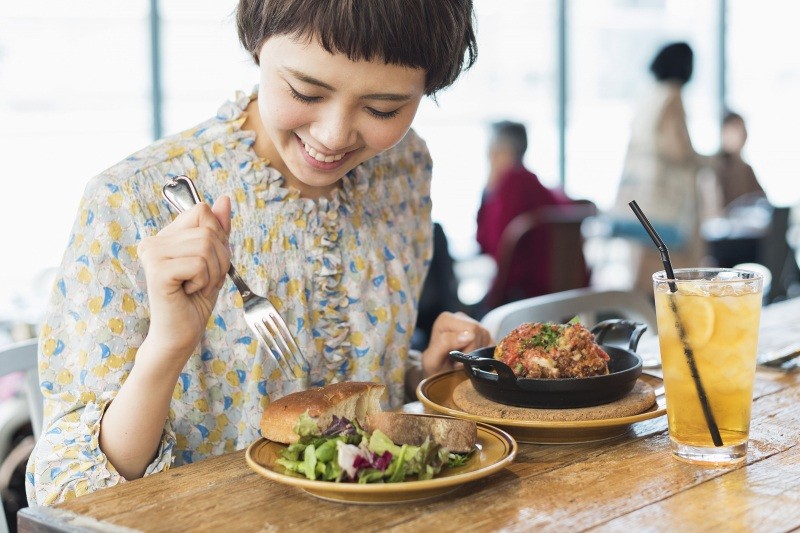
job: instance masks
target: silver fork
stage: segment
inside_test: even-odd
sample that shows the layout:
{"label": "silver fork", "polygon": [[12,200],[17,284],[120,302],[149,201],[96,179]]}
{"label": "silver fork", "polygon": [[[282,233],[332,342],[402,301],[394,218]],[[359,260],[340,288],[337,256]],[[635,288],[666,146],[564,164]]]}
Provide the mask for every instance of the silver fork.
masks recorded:
{"label": "silver fork", "polygon": [[[309,366],[298,345],[283,319],[273,305],[266,297],[255,294],[244,281],[231,263],[228,273],[242,297],[244,314],[247,323],[258,339],[274,358],[286,378],[302,377],[288,371],[287,364],[293,369],[298,367],[305,373]],[[202,202],[192,181],[187,176],[178,176],[169,179],[162,189],[165,198],[180,212],[187,210],[196,204]],[[289,364],[290,357],[294,365]]]}

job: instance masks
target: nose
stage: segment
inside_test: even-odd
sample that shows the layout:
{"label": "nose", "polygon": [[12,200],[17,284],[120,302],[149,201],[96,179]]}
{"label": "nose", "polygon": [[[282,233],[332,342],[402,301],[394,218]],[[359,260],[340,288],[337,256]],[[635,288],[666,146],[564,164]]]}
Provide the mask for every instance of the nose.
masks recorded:
{"label": "nose", "polygon": [[311,124],[310,132],[314,139],[321,143],[325,149],[331,152],[338,152],[350,148],[356,143],[357,135],[357,129],[354,118],[349,112],[343,109],[330,109],[328,112],[321,116],[316,121]]}

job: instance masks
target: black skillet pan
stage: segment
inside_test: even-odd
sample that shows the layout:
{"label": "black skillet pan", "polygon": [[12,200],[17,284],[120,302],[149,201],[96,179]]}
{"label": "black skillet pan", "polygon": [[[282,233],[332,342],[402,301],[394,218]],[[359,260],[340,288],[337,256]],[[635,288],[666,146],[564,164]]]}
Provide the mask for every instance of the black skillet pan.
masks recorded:
{"label": "black skillet pan", "polygon": [[466,354],[458,351],[450,351],[450,359],[464,364],[464,369],[476,390],[485,397],[493,401],[510,405],[539,408],[570,408],[594,406],[612,402],[622,398],[631,391],[642,372],[642,358],[634,352],[641,336],[647,328],[646,324],[613,318],[599,323],[591,329],[596,341],[610,356],[608,375],[579,378],[545,379],[517,377],[508,365],[493,358],[494,346],[482,348]]}

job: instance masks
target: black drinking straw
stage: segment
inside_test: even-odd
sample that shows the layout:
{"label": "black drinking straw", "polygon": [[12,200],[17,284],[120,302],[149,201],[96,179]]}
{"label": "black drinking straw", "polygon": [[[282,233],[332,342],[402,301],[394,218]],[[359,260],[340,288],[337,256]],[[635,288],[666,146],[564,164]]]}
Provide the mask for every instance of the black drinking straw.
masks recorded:
{"label": "black drinking straw", "polygon": [[[674,298],[669,298],[671,309],[675,317],[675,322],[689,368],[693,379],[712,440],[715,446],[720,447],[723,443],[720,433],[709,404],[708,399],[698,372],[693,351],[687,340],[685,330],[679,316],[676,303]],[[669,256],[668,249],[638,205],[635,200],[628,203],[632,210],[658,248],[667,276],[669,288],[672,293],[677,292],[677,286],[674,281],[675,277]]]}

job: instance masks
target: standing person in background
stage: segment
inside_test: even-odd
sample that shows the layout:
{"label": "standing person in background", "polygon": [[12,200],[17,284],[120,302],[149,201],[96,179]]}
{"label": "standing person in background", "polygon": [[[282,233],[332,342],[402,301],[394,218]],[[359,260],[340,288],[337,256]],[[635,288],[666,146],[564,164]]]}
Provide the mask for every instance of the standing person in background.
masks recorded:
{"label": "standing person in background", "polygon": [[635,114],[621,180],[612,214],[615,221],[614,235],[631,237],[634,288],[652,298],[652,274],[663,268],[659,253],[633,214],[628,204],[635,199],[661,236],[670,250],[673,264],[677,266],[699,266],[706,253],[705,244],[699,233],[700,225],[713,200],[698,177],[701,168],[707,159],[696,152],[690,139],[682,97],[682,90],[693,74],[693,52],[690,46],[682,41],[664,46],[651,62],[650,70],[655,80]]}
{"label": "standing person in background", "polygon": [[721,150],[713,157],[713,165],[723,207],[727,207],[735,200],[746,195],[765,196],[764,190],[759,183],[752,167],[742,157],[742,152],[747,139],[747,130],[743,117],[735,112],[727,112],[723,118],[721,128]]}
{"label": "standing person in background", "polygon": [[[526,127],[518,122],[503,121],[493,124],[489,148],[490,171],[477,217],[477,240],[483,253],[491,254],[495,261],[499,260],[499,246],[503,232],[516,216],[543,206],[565,205],[570,203],[569,199],[559,191],[549,189],[542,184],[536,175],[524,166],[523,158],[528,146]],[[550,269],[547,253],[551,246],[546,232],[540,232],[536,239],[539,244],[535,249],[527,250],[510,272],[508,283],[514,290],[514,300],[548,293]]]}

